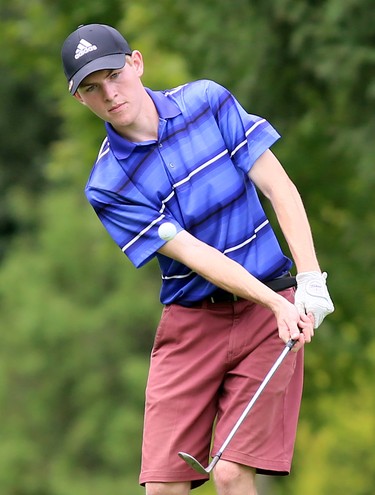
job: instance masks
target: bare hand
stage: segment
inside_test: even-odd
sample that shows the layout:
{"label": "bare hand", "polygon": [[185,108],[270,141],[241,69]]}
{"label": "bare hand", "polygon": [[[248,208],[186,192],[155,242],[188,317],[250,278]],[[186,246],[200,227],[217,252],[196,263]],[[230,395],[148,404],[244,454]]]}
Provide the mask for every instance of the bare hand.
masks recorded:
{"label": "bare hand", "polygon": [[279,309],[275,314],[278,325],[280,339],[286,343],[291,339],[296,340],[297,341],[292,350],[294,352],[298,352],[306,343],[310,343],[314,334],[314,318],[312,313],[307,314],[300,314],[295,306],[284,298],[281,302]]}

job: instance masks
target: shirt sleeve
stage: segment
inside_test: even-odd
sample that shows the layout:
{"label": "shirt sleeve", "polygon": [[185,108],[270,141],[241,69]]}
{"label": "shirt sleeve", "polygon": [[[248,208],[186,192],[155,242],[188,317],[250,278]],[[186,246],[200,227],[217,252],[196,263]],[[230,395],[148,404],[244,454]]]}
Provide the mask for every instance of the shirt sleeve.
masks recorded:
{"label": "shirt sleeve", "polygon": [[266,119],[259,116],[247,113],[234,96],[227,90],[221,86],[215,83],[211,83],[208,87],[207,94],[217,122],[234,164],[247,174],[254,164],[256,160],[280,138],[280,135]]}
{"label": "shirt sleeve", "polygon": [[88,183],[85,189],[86,196],[103,225],[111,237],[137,268],[141,267],[153,258],[157,252],[166,242],[159,237],[158,230],[160,224],[168,221],[174,224],[178,233],[182,229],[175,219],[164,213],[159,211],[134,187],[128,188],[126,196],[96,187]]}

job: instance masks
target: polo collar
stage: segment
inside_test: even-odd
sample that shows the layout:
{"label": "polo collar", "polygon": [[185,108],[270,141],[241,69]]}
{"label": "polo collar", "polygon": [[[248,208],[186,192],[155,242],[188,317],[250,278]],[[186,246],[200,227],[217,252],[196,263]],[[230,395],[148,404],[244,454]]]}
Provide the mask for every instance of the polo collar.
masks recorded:
{"label": "polo collar", "polygon": [[[176,102],[169,98],[167,93],[160,91],[155,92],[148,88],[144,88],[152,99],[159,115],[159,138],[162,134],[166,123],[166,119],[173,118],[182,113]],[[122,160],[127,159],[137,146],[146,146],[151,144],[155,144],[156,141],[136,142],[132,142],[119,135],[111,125],[105,121],[105,125],[111,149],[117,159]]]}

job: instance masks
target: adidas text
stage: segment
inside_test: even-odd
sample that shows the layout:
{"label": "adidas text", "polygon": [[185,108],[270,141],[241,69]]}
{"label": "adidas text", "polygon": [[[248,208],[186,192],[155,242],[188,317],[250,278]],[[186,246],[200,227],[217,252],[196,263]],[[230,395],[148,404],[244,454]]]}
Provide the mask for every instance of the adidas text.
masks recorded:
{"label": "adidas text", "polygon": [[97,50],[97,46],[90,43],[83,39],[81,39],[77,47],[75,54],[75,58],[76,60],[78,59],[89,52]]}

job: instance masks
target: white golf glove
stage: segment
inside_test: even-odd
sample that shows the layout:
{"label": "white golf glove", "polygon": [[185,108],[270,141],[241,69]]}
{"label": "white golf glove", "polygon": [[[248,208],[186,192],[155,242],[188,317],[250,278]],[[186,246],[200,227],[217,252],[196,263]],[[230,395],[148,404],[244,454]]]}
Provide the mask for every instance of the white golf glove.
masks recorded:
{"label": "white golf glove", "polygon": [[326,283],[327,273],[325,272],[321,273],[318,271],[313,271],[309,272],[304,272],[297,274],[296,278],[297,284],[297,288],[295,296],[295,304],[300,314],[313,313],[315,322],[314,327],[315,329],[319,327],[325,317],[326,316],[334,311],[334,306],[327,289]]}

